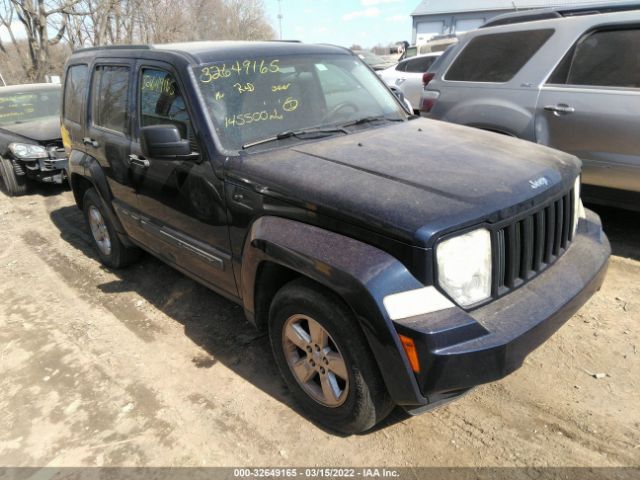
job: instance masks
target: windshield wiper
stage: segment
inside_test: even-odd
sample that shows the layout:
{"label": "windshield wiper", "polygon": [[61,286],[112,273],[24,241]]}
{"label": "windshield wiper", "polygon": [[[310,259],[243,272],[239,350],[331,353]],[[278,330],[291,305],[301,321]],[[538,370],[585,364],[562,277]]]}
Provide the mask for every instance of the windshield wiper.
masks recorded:
{"label": "windshield wiper", "polygon": [[246,144],[241,147],[245,149],[252,147],[263,144],[281,140],[293,137],[304,139],[311,139],[322,138],[337,133],[341,133],[348,134],[349,132],[342,127],[338,127],[334,128],[314,129],[298,130],[296,131],[290,130],[282,132],[276,135],[252,142]]}
{"label": "windshield wiper", "polygon": [[401,118],[392,118],[384,116],[368,116],[350,122],[340,126],[344,128],[378,121],[383,121],[402,122],[405,120]]}

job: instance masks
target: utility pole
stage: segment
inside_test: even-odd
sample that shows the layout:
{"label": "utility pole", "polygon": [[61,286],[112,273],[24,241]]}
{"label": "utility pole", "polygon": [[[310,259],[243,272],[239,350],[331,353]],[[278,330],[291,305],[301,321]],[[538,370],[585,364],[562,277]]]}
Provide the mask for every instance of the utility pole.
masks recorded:
{"label": "utility pole", "polygon": [[278,0],[278,16],[277,16],[279,23],[279,37],[281,41],[283,37],[282,32],[282,18],[283,20],[282,10],[281,5],[282,7],[282,0]]}

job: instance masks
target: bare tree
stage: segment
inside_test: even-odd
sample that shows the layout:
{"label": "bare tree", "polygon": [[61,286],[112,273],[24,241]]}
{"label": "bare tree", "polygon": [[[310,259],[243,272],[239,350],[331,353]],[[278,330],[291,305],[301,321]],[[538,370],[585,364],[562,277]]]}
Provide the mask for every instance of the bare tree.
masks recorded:
{"label": "bare tree", "polygon": [[5,46],[0,40],[0,69],[15,71],[16,58],[22,71],[21,75],[14,75],[24,81],[43,81],[46,74],[60,71],[62,62],[52,63],[52,54],[61,51],[83,47],[114,44],[153,43],[205,40],[254,40],[274,38],[275,32],[266,19],[262,0],[0,0],[0,26],[8,30],[9,40]]}
{"label": "bare tree", "polygon": [[[55,1],[35,0],[3,0],[3,7],[0,13],[0,21],[8,31],[12,42],[20,52],[19,45],[20,41],[15,34],[14,15],[18,23],[24,31],[27,48],[26,60],[22,62],[26,76],[29,80],[39,82],[44,80],[49,68],[49,51],[51,47],[57,45],[64,36],[67,25],[68,14],[72,13],[72,7],[81,0],[59,0]],[[56,32],[50,39],[50,31]]]}
{"label": "bare tree", "polygon": [[74,47],[91,45],[145,43],[161,43],[181,41],[230,39],[244,39],[248,40],[273,38],[275,32],[265,19],[264,8],[261,0],[81,0],[72,10],[82,10],[87,12],[86,16],[69,15],[67,37],[70,44]]}
{"label": "bare tree", "polygon": [[221,32],[223,38],[231,40],[253,40],[270,39],[275,36],[275,32],[269,23],[265,21],[265,17],[264,8],[262,0],[225,0],[224,5],[222,22],[225,27]]}

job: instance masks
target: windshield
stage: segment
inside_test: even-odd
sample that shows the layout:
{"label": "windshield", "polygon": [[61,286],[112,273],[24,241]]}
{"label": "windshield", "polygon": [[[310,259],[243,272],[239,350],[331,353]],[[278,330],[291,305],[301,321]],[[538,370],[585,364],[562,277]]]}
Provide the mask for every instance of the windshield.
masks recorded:
{"label": "windshield", "polygon": [[6,125],[31,121],[51,116],[58,116],[60,111],[60,89],[43,90],[3,93],[0,88],[0,125]]}
{"label": "windshield", "polygon": [[405,119],[406,115],[394,97],[369,68],[353,56],[339,54],[335,55],[297,55],[244,59],[208,64],[195,67],[195,73],[205,104],[223,147],[228,150],[240,150],[245,145],[288,131],[333,127],[353,122],[366,117],[380,117],[392,119]]}

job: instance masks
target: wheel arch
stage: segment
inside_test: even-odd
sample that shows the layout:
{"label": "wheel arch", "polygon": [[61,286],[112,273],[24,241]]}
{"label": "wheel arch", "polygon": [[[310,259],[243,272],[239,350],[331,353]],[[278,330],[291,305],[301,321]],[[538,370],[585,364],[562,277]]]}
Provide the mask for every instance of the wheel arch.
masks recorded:
{"label": "wheel arch", "polygon": [[508,99],[500,98],[496,96],[473,98],[457,103],[443,116],[442,120],[484,130],[520,138],[533,140],[535,136],[535,105],[533,111]]}
{"label": "wheel arch", "polygon": [[419,389],[395,329],[382,304],[382,298],[392,290],[418,288],[420,284],[401,263],[387,253],[367,244],[315,226],[277,217],[264,216],[255,221],[244,244],[242,267],[239,285],[247,318],[259,327],[265,328],[268,317],[269,305],[278,290],[295,278],[304,277],[322,286],[340,298],[352,312],[371,349],[388,391],[397,404],[421,404],[426,402]]}
{"label": "wheel arch", "polygon": [[128,246],[133,245],[127,236],[124,228],[113,207],[112,202],[114,198],[110,188],[105,174],[102,168],[96,159],[80,151],[74,150],[69,157],[69,181],[77,207],[83,210],[83,199],[85,194],[88,189],[93,188],[97,191],[98,195],[105,204],[109,216],[115,227],[116,231],[123,243]]}
{"label": "wheel arch", "polygon": [[84,195],[89,188],[94,188],[94,184],[87,178],[77,173],[72,173],[70,177],[70,183],[75,201],[77,206],[81,211],[83,208],[83,203]]}

